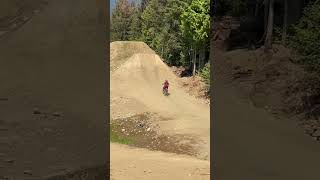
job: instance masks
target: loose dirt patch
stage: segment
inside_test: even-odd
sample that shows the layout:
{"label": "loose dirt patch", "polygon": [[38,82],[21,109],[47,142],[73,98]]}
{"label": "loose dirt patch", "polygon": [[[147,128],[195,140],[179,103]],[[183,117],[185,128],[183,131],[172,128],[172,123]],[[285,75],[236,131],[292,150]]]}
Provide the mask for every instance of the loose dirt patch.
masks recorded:
{"label": "loose dirt patch", "polygon": [[194,76],[196,77],[182,77],[181,79],[182,81],[181,86],[185,88],[187,93],[192,96],[205,101],[208,104],[210,104],[210,95],[208,89],[205,84],[199,76]]}
{"label": "loose dirt patch", "polygon": [[86,180],[106,180],[108,176],[108,174],[106,174],[107,169],[107,165],[102,165],[100,166],[99,166],[84,168],[76,170],[65,172],[59,174],[53,175],[49,177],[46,177],[45,180]]}
{"label": "loose dirt patch", "polygon": [[47,1],[41,0],[2,0],[0,4],[0,38],[13,31],[14,31],[22,26],[30,20],[34,15],[38,14],[47,3]]}
{"label": "loose dirt patch", "polygon": [[[156,118],[150,113],[144,113],[125,118],[116,119],[111,121],[111,133],[116,134],[123,139],[125,139],[128,144],[136,147],[145,148],[152,150],[159,151],[196,156],[196,150],[190,145],[197,143],[195,139],[188,135],[176,135],[172,136],[163,134],[159,134],[156,126],[151,124],[152,118]],[[167,121],[167,118],[157,117],[162,119],[156,119],[159,121]]]}
{"label": "loose dirt patch", "polygon": [[300,121],[296,123],[309,135],[316,140],[320,140],[320,124],[318,120],[318,115],[320,111],[318,97],[313,95],[309,88],[311,84],[304,82],[306,72],[298,64],[294,63],[292,57],[286,48],[279,45],[274,45],[274,53],[272,57],[268,58],[264,54],[262,48],[255,50],[242,49],[225,52],[223,53],[226,71],[223,75],[238,89],[239,95],[246,97],[254,106],[262,108],[277,116],[284,116],[288,117],[293,116],[297,116]]}

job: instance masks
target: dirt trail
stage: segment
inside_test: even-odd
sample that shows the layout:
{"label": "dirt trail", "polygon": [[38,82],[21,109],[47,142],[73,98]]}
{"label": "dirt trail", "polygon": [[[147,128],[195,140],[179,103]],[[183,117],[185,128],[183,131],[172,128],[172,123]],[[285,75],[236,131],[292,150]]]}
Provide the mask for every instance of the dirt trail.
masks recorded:
{"label": "dirt trail", "polygon": [[150,151],[145,149],[134,148],[122,145],[115,144],[111,144],[111,166],[111,179],[114,180],[158,180],[162,180],[166,179],[171,180],[181,179],[186,180],[206,180],[210,179],[210,162],[208,161],[196,159],[191,157],[154,151]]}
{"label": "dirt trail", "polygon": [[[210,157],[210,117],[208,105],[193,97],[187,94],[179,84],[179,79],[173,73],[153,51],[145,44],[137,42],[116,42],[111,43],[111,58],[111,66],[117,66],[111,75],[111,115],[112,119],[124,117],[146,112],[156,113],[166,118],[166,121],[155,120],[151,123],[159,125],[158,133],[173,135],[177,134],[194,137],[198,143],[194,144],[199,158],[208,160]],[[162,95],[162,84],[165,79],[168,79],[170,83],[170,96],[166,97]],[[117,51],[127,55],[125,60],[113,54],[112,53]],[[125,45],[135,49],[133,53],[131,49],[121,49],[115,50],[120,46]]]}
{"label": "dirt trail", "polygon": [[213,136],[215,144],[214,154],[216,167],[216,178],[220,180],[262,180],[266,179],[279,180],[300,180],[302,179],[315,180],[319,179],[320,144],[314,141],[303,133],[295,124],[293,119],[276,118],[270,113],[263,109],[256,108],[245,98],[239,94],[237,87],[228,81],[227,71],[229,67],[225,63],[225,57],[223,53],[216,50],[213,57],[214,71],[214,85],[213,89],[214,93],[213,99],[214,107],[213,119],[215,119]]}
{"label": "dirt trail", "polygon": [[104,31],[105,24],[98,24],[99,5],[94,1],[78,0],[80,1],[48,0],[45,7],[35,14],[22,26],[0,39],[0,99],[0,162],[0,179],[6,178],[13,179],[40,179],[45,176],[83,167],[105,165],[107,156],[107,134],[105,126],[107,109],[106,77],[105,70],[105,64],[102,60],[105,52]]}

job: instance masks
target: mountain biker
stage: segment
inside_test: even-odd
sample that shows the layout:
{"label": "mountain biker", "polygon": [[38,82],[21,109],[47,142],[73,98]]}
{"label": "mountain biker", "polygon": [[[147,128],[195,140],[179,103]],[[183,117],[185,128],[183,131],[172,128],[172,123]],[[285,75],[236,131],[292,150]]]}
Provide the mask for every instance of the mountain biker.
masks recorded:
{"label": "mountain biker", "polygon": [[164,84],[163,82],[163,90],[164,90],[168,91],[169,85],[169,84],[168,80],[165,80]]}

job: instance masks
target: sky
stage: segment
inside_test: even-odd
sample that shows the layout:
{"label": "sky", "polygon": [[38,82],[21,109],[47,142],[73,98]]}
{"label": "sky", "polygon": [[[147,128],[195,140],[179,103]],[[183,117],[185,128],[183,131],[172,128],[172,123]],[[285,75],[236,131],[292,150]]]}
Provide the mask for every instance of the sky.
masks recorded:
{"label": "sky", "polygon": [[110,0],[110,15],[112,12],[112,10],[115,5],[115,1],[117,0]]}

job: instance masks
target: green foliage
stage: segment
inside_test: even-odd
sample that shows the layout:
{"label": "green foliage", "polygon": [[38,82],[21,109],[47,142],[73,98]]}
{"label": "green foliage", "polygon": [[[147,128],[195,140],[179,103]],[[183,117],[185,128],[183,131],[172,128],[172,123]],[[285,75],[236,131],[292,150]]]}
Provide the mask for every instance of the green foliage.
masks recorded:
{"label": "green foliage", "polygon": [[190,67],[192,62],[191,63],[191,58],[189,54],[189,49],[190,45],[185,41],[183,41],[182,46],[183,47],[181,51],[180,52],[179,57],[180,55],[180,62],[182,66],[186,67]]}
{"label": "green foliage", "polygon": [[119,143],[121,144],[125,144],[129,145],[133,143],[133,141],[132,140],[127,138],[116,131],[115,130],[115,129],[119,129],[119,127],[116,127],[118,126],[112,124],[110,127],[110,141],[113,142]]}
{"label": "green foliage", "polygon": [[183,44],[180,29],[180,16],[184,8],[188,5],[185,1],[179,0],[169,0],[165,1],[155,0],[150,0],[146,8],[143,12],[141,19],[142,19],[142,30],[143,40],[163,58],[168,64],[173,65],[181,65],[180,56],[180,52],[183,51]]}
{"label": "green foliage", "polygon": [[122,41],[129,40],[130,22],[131,21],[130,17],[132,13],[133,8],[132,7],[127,0],[118,0],[115,8],[112,13],[111,20],[111,29],[110,27],[111,35],[111,41]]}
{"label": "green foliage", "polygon": [[190,5],[185,8],[182,12],[180,17],[181,21],[180,29],[182,36],[183,42],[185,49],[180,52],[182,52],[180,56],[182,64],[187,65],[191,65],[190,61],[193,54],[188,51],[193,48],[193,52],[199,53],[199,50],[203,50],[203,49],[207,50],[206,46],[209,44],[210,22],[210,0],[192,0]]}
{"label": "green foliage", "polygon": [[202,68],[199,72],[200,77],[202,77],[204,82],[206,83],[206,85],[210,87],[210,63],[208,63],[203,67],[205,68]]}
{"label": "green foliage", "polygon": [[142,40],[142,36],[141,29],[142,31],[141,22],[141,10],[137,7],[133,7],[133,9],[132,13],[130,17],[129,35],[129,40],[139,41]]}
{"label": "green foliage", "polygon": [[209,43],[208,39],[209,35],[210,20],[209,11],[210,5],[209,0],[145,0],[143,5],[140,6],[130,5],[127,0],[119,0],[113,12],[111,22],[111,37],[112,41],[118,40],[122,41],[127,40],[143,41],[146,43],[170,65],[189,67],[191,64],[189,51],[191,47],[197,46],[197,48],[205,48]]}
{"label": "green foliage", "polygon": [[292,37],[291,46],[295,48],[303,57],[301,60],[301,62],[307,65],[312,70],[320,72],[320,40],[319,42],[320,36],[320,1],[317,0],[305,8],[304,12],[304,16],[300,20],[300,21],[294,28],[294,36]]}
{"label": "green foliage", "polygon": [[164,20],[165,24],[163,30],[163,42],[165,42],[163,45],[164,48],[162,53],[164,58],[167,62],[168,64],[175,65],[181,65],[180,52],[183,51],[183,39],[180,29],[180,20],[179,20],[184,8],[186,8],[189,4],[182,0],[167,0],[166,6],[164,14]]}
{"label": "green foliage", "polygon": [[141,17],[142,21],[142,35],[144,42],[145,42],[153,49],[159,54],[162,52],[162,47],[163,37],[164,39],[162,32],[165,31],[164,22],[163,18],[165,5],[163,1],[159,0],[150,0],[147,5],[145,10],[143,12]]}
{"label": "green foliage", "polygon": [[209,13],[210,9],[210,1],[208,0],[193,0],[189,6],[185,9],[181,16],[181,29],[184,36],[190,43],[196,47],[199,47],[203,45],[205,40],[208,39],[209,35],[210,23],[210,17]]}
{"label": "green foliage", "polygon": [[278,26],[274,26],[274,30],[273,39],[276,41],[280,41],[282,38],[282,34],[283,30],[282,27]]}

